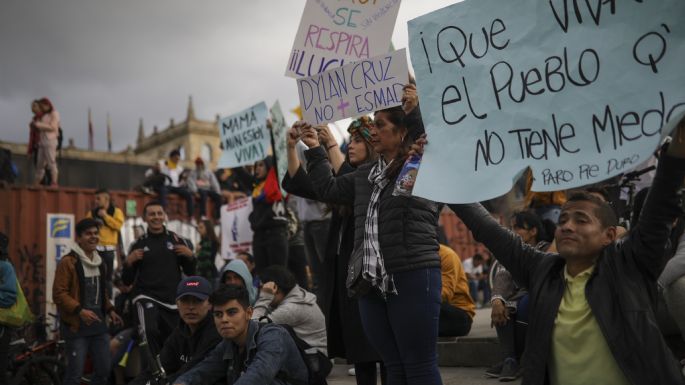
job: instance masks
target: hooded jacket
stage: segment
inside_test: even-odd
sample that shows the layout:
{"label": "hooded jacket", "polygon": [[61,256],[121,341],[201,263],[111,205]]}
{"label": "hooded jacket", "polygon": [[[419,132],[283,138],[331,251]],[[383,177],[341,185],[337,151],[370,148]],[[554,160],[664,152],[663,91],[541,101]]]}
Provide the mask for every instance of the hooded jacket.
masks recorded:
{"label": "hooded jacket", "polygon": [[253,284],[253,278],[246,265],[242,260],[236,259],[231,261],[223,267],[219,275],[219,284],[224,282],[225,275],[229,270],[237,274],[242,278],[249,295],[250,304],[254,305],[256,300],[257,292],[256,294],[256,289]]}
{"label": "hooded jacket", "polygon": [[253,319],[258,320],[263,317],[267,317],[271,322],[279,324],[286,324],[292,327],[298,337],[317,350],[327,355],[327,340],[325,318],[317,303],[317,296],[296,285],[284,298],[282,302],[275,308],[271,304],[275,295],[261,291],[259,298],[254,306]]}
{"label": "hooded jacket", "polygon": [[[86,274],[93,274],[95,268],[99,271],[100,277],[106,277],[106,268],[104,263],[100,263],[96,268],[93,266],[89,267],[84,266],[82,259],[84,258],[82,249],[75,245],[70,252],[62,257],[57,266],[53,286],[53,300],[60,312],[60,319],[67,325],[71,331],[76,332],[79,330],[80,322],[79,312],[81,311],[84,298],[84,294],[81,288],[85,286],[85,278]],[[98,294],[102,300],[101,302],[103,314],[107,314],[114,309],[103,285],[100,285]],[[99,258],[95,250],[95,258]]]}

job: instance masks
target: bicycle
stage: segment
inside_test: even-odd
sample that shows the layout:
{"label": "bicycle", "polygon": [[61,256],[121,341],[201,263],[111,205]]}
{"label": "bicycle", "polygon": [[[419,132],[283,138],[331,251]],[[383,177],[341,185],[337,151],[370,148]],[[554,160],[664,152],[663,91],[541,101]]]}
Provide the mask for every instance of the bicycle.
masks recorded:
{"label": "bicycle", "polygon": [[[9,385],[61,385],[65,370],[64,357],[64,340],[42,338],[47,330],[53,333],[58,329],[46,323],[44,317],[40,317],[32,326],[36,329],[39,340],[31,345],[23,337],[10,342],[10,356],[9,371],[12,375]],[[20,336],[27,333],[28,327],[19,331]],[[48,314],[56,319],[56,315]]]}

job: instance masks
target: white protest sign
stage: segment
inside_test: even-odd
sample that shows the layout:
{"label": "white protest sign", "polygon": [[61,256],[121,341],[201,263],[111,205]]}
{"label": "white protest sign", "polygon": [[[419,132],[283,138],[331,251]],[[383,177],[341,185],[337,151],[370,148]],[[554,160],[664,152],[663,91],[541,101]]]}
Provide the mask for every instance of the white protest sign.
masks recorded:
{"label": "white protest sign", "polygon": [[402,88],[408,81],[408,73],[405,48],[396,51],[360,61],[307,78],[301,78],[297,80],[300,103],[304,120],[311,124],[320,124],[366,115],[375,111],[401,105]]}
{"label": "white protest sign", "polygon": [[685,110],[685,45],[685,0],[642,1],[570,0],[468,0],[409,21],[409,39],[412,62],[415,71],[422,115],[428,136],[428,143],[413,194],[435,200],[452,203],[480,201],[498,196],[508,191],[514,179],[529,165],[534,172],[533,191],[562,190],[600,181],[627,171],[648,159],[663,135],[668,134]]}
{"label": "white protest sign", "polygon": [[307,0],[287,65],[286,76],[293,77],[308,77],[356,61],[369,58],[387,52],[391,42],[391,38],[401,0]]}
{"label": "white protest sign", "polygon": [[270,145],[270,138],[266,123],[268,112],[265,102],[261,103],[224,118],[219,121],[219,128],[223,150],[217,166],[219,168],[231,168],[253,163],[266,157],[268,149]]}
{"label": "white protest sign", "polygon": [[253,233],[249,221],[249,216],[253,209],[252,204],[252,199],[249,197],[236,200],[228,205],[221,206],[221,257],[224,259],[233,259],[238,252],[247,252],[251,253]]}
{"label": "white protest sign", "polygon": [[282,187],[281,183],[288,169],[287,144],[287,132],[289,127],[286,122],[279,101],[276,101],[270,110],[272,123],[273,149],[274,156],[276,160],[277,175],[279,184],[283,196],[287,196],[287,192]]}

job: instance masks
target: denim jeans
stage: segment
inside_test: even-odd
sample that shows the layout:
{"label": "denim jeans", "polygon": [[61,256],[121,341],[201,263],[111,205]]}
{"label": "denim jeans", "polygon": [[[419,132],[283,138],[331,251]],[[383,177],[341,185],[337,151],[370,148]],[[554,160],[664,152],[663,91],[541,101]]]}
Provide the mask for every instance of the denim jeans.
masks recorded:
{"label": "denim jeans", "polygon": [[439,268],[425,268],[416,270],[392,274],[399,295],[389,295],[385,301],[375,291],[361,298],[358,303],[364,330],[371,343],[381,356],[387,370],[388,385],[442,385],[437,363],[437,342],[439,318],[441,302],[441,273]]}
{"label": "denim jeans", "polygon": [[64,385],[80,385],[86,357],[89,352],[93,365],[93,372],[90,384],[95,385],[107,385],[110,368],[110,356],[109,345],[110,339],[107,333],[85,337],[70,338],[66,340],[66,349],[67,363],[65,373]]}

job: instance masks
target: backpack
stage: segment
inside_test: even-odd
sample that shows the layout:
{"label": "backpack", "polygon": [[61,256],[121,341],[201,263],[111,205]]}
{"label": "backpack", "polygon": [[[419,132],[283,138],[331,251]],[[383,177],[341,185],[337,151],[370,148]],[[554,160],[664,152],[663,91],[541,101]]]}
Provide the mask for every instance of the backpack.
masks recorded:
{"label": "backpack", "polygon": [[[328,385],[326,378],[332,369],[332,363],[328,357],[311,346],[306,342],[297,336],[294,330],[290,325],[284,324],[275,324],[285,329],[291,337],[295,344],[308,371],[308,380],[306,384],[300,383],[292,379],[287,378],[284,374],[280,373],[275,377],[296,385]],[[265,320],[269,323],[272,323],[268,317],[264,316],[260,320]],[[260,321],[258,333],[261,329],[262,324]]]}

